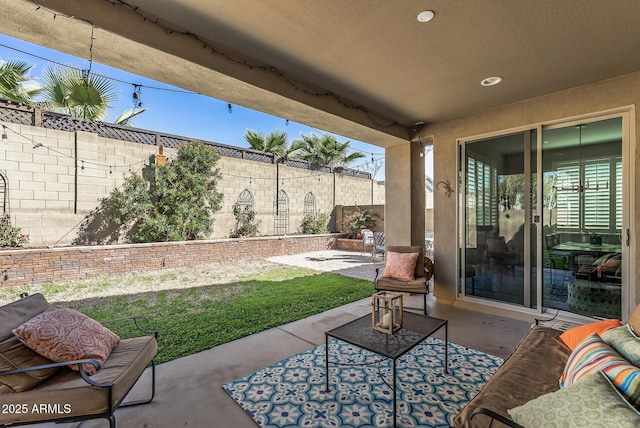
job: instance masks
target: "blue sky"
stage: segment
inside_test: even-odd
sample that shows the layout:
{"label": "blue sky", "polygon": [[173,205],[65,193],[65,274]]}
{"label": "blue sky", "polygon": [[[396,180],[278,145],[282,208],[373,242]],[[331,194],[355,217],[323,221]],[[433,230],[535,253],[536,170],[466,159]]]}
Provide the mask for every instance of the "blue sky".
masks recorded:
{"label": "blue sky", "polygon": [[[299,138],[301,133],[307,134],[314,133],[319,135],[324,131],[291,121],[287,124],[285,119],[269,115],[237,105],[232,105],[232,114],[228,110],[228,102],[196,94],[162,83],[93,62],[91,71],[111,78],[116,86],[117,99],[105,120],[112,122],[125,110],[133,108],[133,100],[134,84],[141,85],[141,95],[142,107],[149,109],[133,119],[133,126],[140,128],[243,147],[249,147],[243,137],[247,129],[252,129],[266,134],[275,129],[287,132],[291,141]],[[33,80],[39,81],[43,70],[48,66],[58,67],[57,63],[86,70],[89,66],[88,59],[79,58],[0,34],[0,61],[21,60],[33,65],[30,75]],[[365,163],[371,163],[372,158],[384,161],[384,150],[378,147],[337,135],[340,142],[350,140],[352,149],[364,152],[365,157],[353,163],[350,167],[358,167]],[[384,168],[374,177],[379,180],[384,180]]]}

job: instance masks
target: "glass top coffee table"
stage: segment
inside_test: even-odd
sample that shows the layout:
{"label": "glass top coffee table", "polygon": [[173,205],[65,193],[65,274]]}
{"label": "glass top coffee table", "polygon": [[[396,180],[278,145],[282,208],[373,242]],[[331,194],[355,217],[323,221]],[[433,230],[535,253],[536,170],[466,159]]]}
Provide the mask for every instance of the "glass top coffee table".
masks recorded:
{"label": "glass top coffee table", "polygon": [[326,392],[330,392],[329,359],[329,338],[331,337],[372,352],[392,360],[393,367],[392,371],[393,375],[393,426],[396,427],[397,402],[396,391],[396,360],[444,326],[445,342],[444,346],[445,360],[444,372],[448,374],[448,321],[440,319],[408,312],[403,312],[403,328],[390,335],[373,329],[371,323],[371,313],[336,328],[325,332],[325,358]]}

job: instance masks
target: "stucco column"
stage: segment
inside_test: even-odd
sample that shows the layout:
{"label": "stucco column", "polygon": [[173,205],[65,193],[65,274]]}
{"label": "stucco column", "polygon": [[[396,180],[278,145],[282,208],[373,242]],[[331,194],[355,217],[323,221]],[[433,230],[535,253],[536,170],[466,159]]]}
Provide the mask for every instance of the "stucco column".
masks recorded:
{"label": "stucco column", "polygon": [[424,246],[425,196],[424,183],[424,158],[420,157],[421,148],[418,143],[408,143],[391,147],[385,150],[385,213],[384,221],[386,245],[417,245]]}
{"label": "stucco column", "polygon": [[425,246],[425,212],[426,208],[425,173],[424,147],[416,142],[410,143],[411,161],[411,192],[410,196],[411,204],[411,245]]}

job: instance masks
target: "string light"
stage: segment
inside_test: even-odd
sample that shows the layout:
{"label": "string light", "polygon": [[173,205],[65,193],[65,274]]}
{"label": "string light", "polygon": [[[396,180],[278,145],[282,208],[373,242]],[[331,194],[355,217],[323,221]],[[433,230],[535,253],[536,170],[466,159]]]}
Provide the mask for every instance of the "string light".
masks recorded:
{"label": "string light", "polygon": [[420,146],[420,153],[419,155],[422,159],[424,156],[424,146],[421,137],[421,131],[422,127],[424,124],[424,122],[420,121],[415,123],[416,128],[419,140]]}
{"label": "string light", "polygon": [[[308,180],[316,177],[318,181],[321,181],[321,172],[314,171],[307,174],[288,177],[280,177],[281,183],[283,185],[288,181]],[[247,176],[223,172],[219,172],[221,176],[242,179],[249,179],[250,184],[253,184],[253,180],[254,181],[260,180],[268,182],[273,182],[273,177],[254,177],[251,175]],[[331,174],[328,171],[327,174]]]}
{"label": "string light", "polygon": [[[95,26],[91,23],[91,34],[90,39],[89,52],[88,69],[82,71],[82,77],[84,84],[86,96],[86,104],[89,105],[91,104],[90,97],[90,92],[89,88],[90,78],[93,62],[93,46],[95,38],[94,35]],[[82,108],[84,113],[83,115],[86,119],[86,106]],[[56,14],[53,18],[55,19]]]}
{"label": "string light", "polygon": [[[56,65],[62,67],[82,72],[87,71],[85,69],[63,63],[13,47],[0,43],[0,47],[24,54]],[[139,86],[148,89],[162,91],[192,95],[203,95],[196,92],[180,89],[167,88],[140,84]],[[129,85],[135,85],[134,83],[95,72],[92,71],[92,75],[116,82]]]}
{"label": "string light", "polygon": [[6,130],[7,129],[6,125],[3,124],[2,126],[3,128],[2,138],[2,142],[6,144],[8,143],[8,136]]}
{"label": "string light", "polygon": [[[32,148],[35,149],[42,147],[46,148],[49,151],[68,158],[78,160],[81,162],[81,170],[85,170],[85,160],[80,159],[76,157],[55,149],[44,144],[36,141],[31,137],[24,135],[19,132],[7,127],[6,125],[2,124],[3,129],[2,140],[6,142],[8,138],[6,130],[7,130],[27,140],[33,144]],[[146,161],[140,161],[136,163],[132,164],[115,164],[111,165],[109,164],[90,161],[86,161],[87,164],[99,167],[109,167],[110,173],[112,173],[113,169],[117,169],[119,167],[123,167],[123,168],[128,166],[131,172],[131,166],[141,164]]]}
{"label": "string light", "polygon": [[134,109],[143,107],[142,106],[142,102],[141,95],[142,97],[141,90],[141,85],[139,84],[133,84],[134,90],[132,96],[133,101]]}
{"label": "string light", "polygon": [[91,73],[93,62],[93,47],[95,38],[94,35],[95,26],[91,23],[91,33],[90,37],[89,54],[89,66],[85,76],[85,84],[88,89],[88,80]]}
{"label": "string light", "polygon": [[[85,160],[72,156],[36,141],[31,137],[24,135],[19,132],[7,127],[5,124],[1,124],[3,129],[2,139],[4,143],[8,140],[7,131],[8,130],[33,143],[33,150],[42,147],[46,148],[47,150],[68,158],[74,159],[81,162],[81,170],[85,171]],[[146,160],[142,160],[133,164],[110,164],[88,161],[86,161],[87,164],[99,167],[109,167],[109,174],[113,174],[113,171],[119,167],[126,167],[130,173],[132,170],[132,166],[142,164],[144,169],[149,166]],[[315,171],[311,173],[302,176],[286,177],[282,177],[282,185],[286,181],[311,178],[315,176],[320,182],[320,172]],[[222,173],[221,175],[244,178],[244,179],[249,178],[250,183],[254,182],[251,174],[249,177]],[[375,156],[384,157],[384,153],[371,153],[372,160],[375,164]],[[356,171],[361,165],[366,165],[370,162],[364,162],[366,163],[350,168]],[[334,168],[329,168],[328,172],[332,172]]]}
{"label": "string light", "polygon": [[[405,128],[401,124],[394,120],[384,123],[379,120],[376,116],[362,105],[355,104],[330,91],[320,91],[308,89],[298,84],[277,68],[271,65],[260,65],[251,63],[244,58],[239,59],[220,50],[210,43],[192,32],[177,30],[162,23],[156,18],[147,17],[137,6],[130,4],[123,0],[104,0],[113,5],[127,8],[146,22],[153,24],[162,29],[167,34],[184,36],[189,37],[202,45],[202,48],[209,50],[212,55],[220,56],[229,61],[252,70],[259,70],[276,74],[294,90],[313,97],[328,97],[333,98],[336,102],[344,107],[352,110],[361,111],[369,120],[373,124],[382,129],[394,127]],[[75,19],[89,24],[94,27],[93,23],[89,20],[57,13],[42,7],[32,0],[37,10],[43,10],[53,15],[54,19],[58,16],[62,16],[69,19]]]}
{"label": "string light", "polygon": [[228,103],[227,110],[228,108],[228,113],[231,114],[232,112],[232,107],[231,103]]}

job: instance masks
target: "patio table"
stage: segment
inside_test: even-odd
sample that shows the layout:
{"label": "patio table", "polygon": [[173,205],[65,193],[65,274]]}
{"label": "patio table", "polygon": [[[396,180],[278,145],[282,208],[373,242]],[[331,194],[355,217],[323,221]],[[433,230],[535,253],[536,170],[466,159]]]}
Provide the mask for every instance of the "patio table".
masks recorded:
{"label": "patio table", "polygon": [[329,338],[332,337],[342,341],[372,352],[392,360],[392,375],[393,383],[392,387],[393,401],[393,427],[396,427],[397,411],[396,368],[396,360],[444,326],[445,342],[444,346],[445,356],[444,372],[448,375],[448,321],[441,319],[403,311],[403,327],[393,334],[387,334],[373,329],[371,323],[371,313],[336,328],[325,332],[325,358],[326,392],[330,392],[329,353]]}

